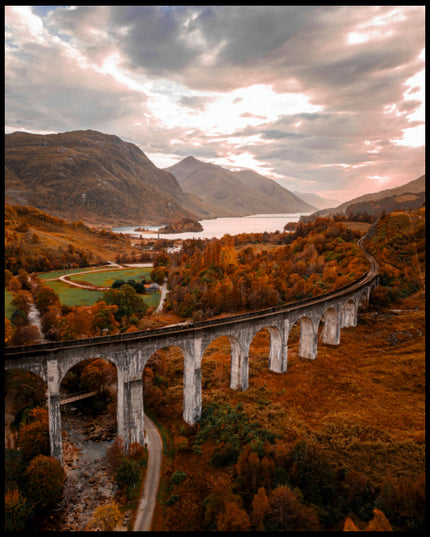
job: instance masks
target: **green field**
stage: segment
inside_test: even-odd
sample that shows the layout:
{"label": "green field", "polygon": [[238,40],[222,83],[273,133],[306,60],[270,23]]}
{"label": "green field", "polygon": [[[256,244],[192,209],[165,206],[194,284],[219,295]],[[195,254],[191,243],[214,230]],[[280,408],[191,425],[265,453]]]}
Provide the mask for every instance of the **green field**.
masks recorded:
{"label": "green field", "polygon": [[5,317],[10,318],[15,308],[11,305],[11,301],[13,300],[13,295],[9,291],[5,290]]}
{"label": "green field", "polygon": [[123,269],[97,272],[93,272],[86,274],[79,274],[70,277],[70,281],[85,281],[98,286],[105,287],[111,287],[114,280],[119,279],[128,280],[126,279],[138,280],[142,277],[146,278],[147,282],[151,282],[150,274],[152,267],[147,268]]}
{"label": "green field", "polygon": [[[88,306],[92,305],[99,300],[103,298],[103,292],[84,289],[73,287],[61,281],[50,281],[44,283],[53,289],[59,296],[61,303],[70,306]],[[140,295],[148,306],[158,305],[160,298],[160,293],[149,293],[151,294]]]}
{"label": "green field", "polygon": [[[62,304],[69,306],[91,306],[103,297],[103,291],[97,291],[82,289],[77,287],[73,287],[59,280],[47,281],[68,274],[87,272],[89,268],[83,268],[41,273],[37,275],[44,283],[55,291],[58,295]],[[152,267],[146,268],[141,268],[119,269],[108,269],[97,272],[90,272],[86,274],[78,274],[69,278],[74,281],[85,281],[103,287],[110,287],[115,279],[132,279],[137,280],[144,275],[148,283],[151,281],[150,274]],[[158,306],[160,299],[160,293],[149,293],[144,295],[140,295],[148,306]],[[15,308],[11,304],[13,296],[9,291],[5,290],[5,317],[10,318]]]}

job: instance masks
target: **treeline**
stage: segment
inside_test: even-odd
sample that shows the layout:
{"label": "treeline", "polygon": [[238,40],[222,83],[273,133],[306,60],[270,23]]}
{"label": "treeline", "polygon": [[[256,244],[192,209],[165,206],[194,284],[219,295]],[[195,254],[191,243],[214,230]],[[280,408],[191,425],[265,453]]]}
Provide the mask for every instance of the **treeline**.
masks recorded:
{"label": "treeline", "polygon": [[[211,452],[210,465],[216,469],[224,469],[220,485],[205,496],[206,489],[203,484],[198,488],[184,471],[176,470],[171,474],[169,494],[166,501],[166,529],[205,531],[297,531],[358,530],[357,523],[365,524],[366,531],[392,531],[391,521],[399,528],[413,530],[423,529],[425,513],[425,478],[394,480],[388,476],[379,487],[375,487],[365,475],[338,464],[335,468],[323,447],[315,440],[300,440],[292,447],[258,423],[250,421],[240,402],[234,409],[229,404],[212,402],[205,407],[197,431],[189,428],[176,448],[191,455]],[[200,497],[200,505],[191,505],[187,493],[192,488]]]}
{"label": "treeline", "polygon": [[[315,296],[349,283],[358,278],[367,270],[368,264],[356,242],[358,234],[351,231],[343,223],[327,218],[319,218],[312,223],[299,223],[291,233],[278,233],[244,234],[233,236],[225,235],[222,239],[202,240],[184,240],[182,251],[169,257],[168,274],[169,293],[166,307],[178,315],[198,320],[223,313],[260,309]],[[267,249],[255,246],[263,243],[271,246]]]}

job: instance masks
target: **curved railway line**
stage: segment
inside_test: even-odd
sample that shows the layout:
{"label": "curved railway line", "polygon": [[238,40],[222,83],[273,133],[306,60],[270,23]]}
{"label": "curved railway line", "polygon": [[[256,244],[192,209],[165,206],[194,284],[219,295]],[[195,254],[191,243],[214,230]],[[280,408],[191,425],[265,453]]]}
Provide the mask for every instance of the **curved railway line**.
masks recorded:
{"label": "curved railway line", "polygon": [[357,243],[369,262],[371,268],[358,279],[351,283],[318,296],[261,310],[256,310],[248,313],[231,315],[223,318],[196,322],[181,323],[160,328],[140,331],[127,334],[110,335],[66,341],[59,341],[40,344],[10,347],[5,347],[5,355],[11,358],[30,355],[34,356],[61,348],[101,345],[114,342],[141,340],[163,335],[174,335],[179,333],[200,331],[208,327],[223,326],[229,326],[243,321],[269,317],[282,312],[289,312],[314,305],[320,304],[326,301],[341,297],[351,293],[368,284],[379,275],[379,265],[362,244],[369,231]]}

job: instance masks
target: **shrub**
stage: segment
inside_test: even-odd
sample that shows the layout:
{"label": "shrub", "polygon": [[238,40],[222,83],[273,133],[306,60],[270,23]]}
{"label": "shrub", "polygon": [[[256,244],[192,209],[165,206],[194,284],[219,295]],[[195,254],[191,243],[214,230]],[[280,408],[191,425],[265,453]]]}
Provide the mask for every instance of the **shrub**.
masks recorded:
{"label": "shrub", "polygon": [[62,497],[63,486],[65,478],[65,474],[60,462],[53,457],[49,457],[44,455],[39,455],[31,461],[24,474],[26,481],[26,496],[32,503],[42,508],[46,506],[51,505],[58,501]]}
{"label": "shrub", "polygon": [[113,500],[113,502],[97,507],[88,525],[88,528],[103,531],[113,531],[121,519],[121,514],[118,505]]}
{"label": "shrub", "polygon": [[187,478],[187,474],[185,472],[178,470],[173,473],[170,479],[170,480],[173,485],[177,485],[181,483]]}
{"label": "shrub", "polygon": [[31,513],[31,507],[24,496],[23,497],[17,489],[6,491],[5,496],[4,523],[4,527],[5,531],[19,531],[25,529],[27,521]]}
{"label": "shrub", "polygon": [[115,478],[116,482],[120,488],[127,488],[127,495],[129,496],[131,492],[136,486],[140,479],[141,475],[141,468],[138,462],[132,459],[124,458],[120,464],[117,470]]}

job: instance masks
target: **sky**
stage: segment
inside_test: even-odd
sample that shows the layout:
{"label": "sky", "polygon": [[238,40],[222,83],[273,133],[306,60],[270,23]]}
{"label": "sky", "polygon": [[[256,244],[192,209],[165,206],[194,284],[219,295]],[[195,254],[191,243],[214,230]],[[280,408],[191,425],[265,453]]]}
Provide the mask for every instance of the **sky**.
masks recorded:
{"label": "sky", "polygon": [[424,138],[425,6],[228,6],[5,6],[5,132],[24,131],[43,134],[89,129],[115,135],[138,146],[160,169],[172,165],[189,156],[230,169],[251,169],[276,181],[292,191],[315,193],[326,198],[345,201],[366,193],[399,186],[424,174]]}

